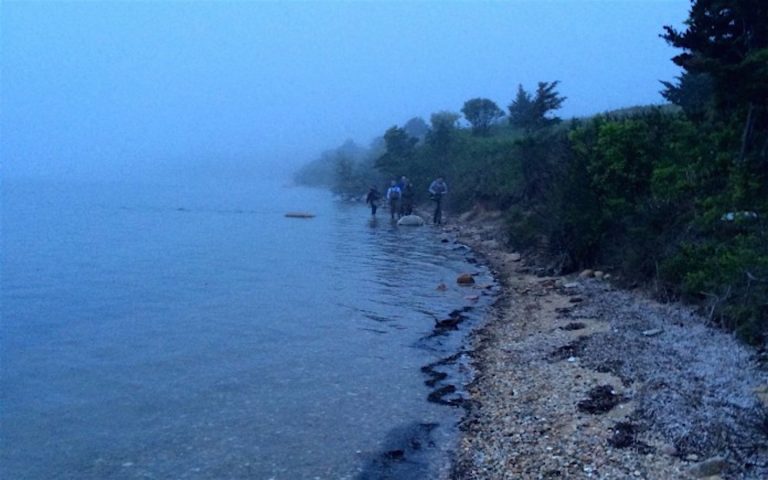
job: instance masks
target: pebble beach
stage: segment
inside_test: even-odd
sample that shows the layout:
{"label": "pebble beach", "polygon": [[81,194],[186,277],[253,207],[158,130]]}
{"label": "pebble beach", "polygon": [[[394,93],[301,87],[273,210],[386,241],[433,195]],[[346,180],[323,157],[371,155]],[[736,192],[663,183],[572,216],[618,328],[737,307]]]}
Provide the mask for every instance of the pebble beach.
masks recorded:
{"label": "pebble beach", "polygon": [[473,382],[467,387],[469,395],[452,478],[457,479],[545,479],[549,478],[650,479],[768,479],[768,375],[760,353],[713,326],[687,305],[658,303],[645,293],[616,288],[609,273],[587,271],[564,277],[546,275],[534,262],[510,248],[499,214],[475,211],[466,213],[443,229],[449,235],[470,246],[489,263],[503,291],[484,327],[474,333],[472,345]]}

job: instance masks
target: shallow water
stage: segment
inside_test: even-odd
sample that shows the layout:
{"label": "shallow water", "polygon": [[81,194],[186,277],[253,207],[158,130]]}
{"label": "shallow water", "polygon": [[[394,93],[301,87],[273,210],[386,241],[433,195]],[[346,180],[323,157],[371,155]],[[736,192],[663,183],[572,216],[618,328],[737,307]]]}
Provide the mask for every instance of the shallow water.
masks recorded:
{"label": "shallow water", "polygon": [[[325,191],[260,183],[234,182],[175,185],[71,184],[5,181],[2,192],[2,392],[0,462],[3,479],[234,478],[430,478],[444,469],[460,409],[425,401],[430,391],[421,367],[460,350],[465,330],[434,335],[435,321],[468,304],[465,296],[479,293],[455,286],[454,277],[461,271],[479,272],[479,283],[492,281],[484,268],[467,263],[467,250],[442,242],[432,227],[398,228],[387,221],[385,212],[373,223],[363,205],[338,202]],[[291,210],[308,210],[318,215],[313,219],[288,219],[282,214]],[[490,296],[466,315],[478,319]],[[404,442],[411,445],[402,459],[397,451]],[[442,281],[450,287],[445,293],[434,288]]]}

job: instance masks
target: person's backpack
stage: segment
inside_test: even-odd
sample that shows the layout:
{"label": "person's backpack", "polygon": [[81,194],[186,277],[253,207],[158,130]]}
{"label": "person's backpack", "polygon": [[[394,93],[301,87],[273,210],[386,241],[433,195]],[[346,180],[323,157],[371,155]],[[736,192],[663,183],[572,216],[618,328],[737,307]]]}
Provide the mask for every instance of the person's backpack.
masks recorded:
{"label": "person's backpack", "polygon": [[391,187],[393,188],[390,188],[389,197],[391,199],[400,199],[401,195],[401,190],[395,187]]}

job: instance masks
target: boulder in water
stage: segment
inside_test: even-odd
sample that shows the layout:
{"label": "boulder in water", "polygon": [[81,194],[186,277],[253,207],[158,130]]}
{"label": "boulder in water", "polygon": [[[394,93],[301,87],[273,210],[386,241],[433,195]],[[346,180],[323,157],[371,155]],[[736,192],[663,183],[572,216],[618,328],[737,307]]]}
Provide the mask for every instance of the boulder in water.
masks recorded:
{"label": "boulder in water", "polygon": [[424,219],[417,215],[407,215],[402,217],[398,220],[397,225],[402,226],[421,226],[425,224]]}
{"label": "boulder in water", "polygon": [[461,285],[471,285],[475,283],[475,281],[472,275],[468,273],[463,273],[457,277],[457,283]]}

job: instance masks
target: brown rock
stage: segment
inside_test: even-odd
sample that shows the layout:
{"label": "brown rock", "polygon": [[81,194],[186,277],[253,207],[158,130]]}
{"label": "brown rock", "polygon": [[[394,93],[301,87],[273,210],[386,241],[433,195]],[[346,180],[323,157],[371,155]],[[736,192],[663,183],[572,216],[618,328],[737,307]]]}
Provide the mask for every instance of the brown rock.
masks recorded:
{"label": "brown rock", "polygon": [[457,283],[461,285],[471,285],[475,283],[475,281],[472,275],[468,273],[463,273],[457,277]]}

